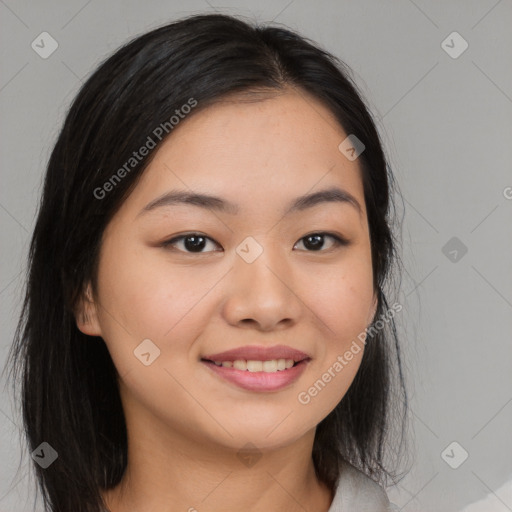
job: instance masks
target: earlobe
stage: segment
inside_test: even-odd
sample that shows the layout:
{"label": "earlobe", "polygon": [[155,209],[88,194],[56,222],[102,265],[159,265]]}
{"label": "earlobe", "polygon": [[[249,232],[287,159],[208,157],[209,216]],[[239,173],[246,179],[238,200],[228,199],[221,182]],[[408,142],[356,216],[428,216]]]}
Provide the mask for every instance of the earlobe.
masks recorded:
{"label": "earlobe", "polygon": [[90,283],[88,283],[85,290],[82,294],[75,309],[75,319],[78,329],[83,333],[92,336],[100,336],[102,335],[97,313],[97,305],[94,300]]}

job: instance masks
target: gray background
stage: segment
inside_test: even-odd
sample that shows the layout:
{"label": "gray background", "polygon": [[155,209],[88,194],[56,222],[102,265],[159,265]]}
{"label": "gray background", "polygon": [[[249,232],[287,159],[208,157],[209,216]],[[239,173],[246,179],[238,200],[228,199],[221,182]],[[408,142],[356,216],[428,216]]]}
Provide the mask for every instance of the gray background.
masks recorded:
{"label": "gray background", "polygon": [[[512,0],[452,1],[319,1],[303,0],[189,1],[186,6],[177,1],[150,1],[48,0],[35,3],[22,0],[0,0],[1,76],[0,80],[1,158],[0,222],[2,242],[0,269],[1,333],[0,362],[4,363],[20,308],[25,258],[46,162],[68,106],[79,86],[101,60],[129,38],[184,15],[215,10],[283,24],[315,40],[349,64],[375,115],[404,198],[403,255],[406,270],[400,299],[405,307],[398,319],[406,356],[411,402],[412,469],[397,487],[387,489],[392,500],[402,511],[469,511],[504,512],[512,510],[512,345],[512,266],[512,171]],[[0,404],[0,511],[30,511],[34,494],[34,480],[29,471],[29,455],[19,439],[20,418],[3,377]],[[55,53],[43,60],[30,45],[45,30],[59,43]],[[453,441],[459,443],[444,456],[454,466],[465,449],[469,458],[455,470],[440,456]],[[449,55],[462,49],[462,41],[452,36],[442,43],[455,30],[470,45],[457,59]],[[485,498],[487,504],[468,506]],[[25,455],[19,468],[20,453]]]}

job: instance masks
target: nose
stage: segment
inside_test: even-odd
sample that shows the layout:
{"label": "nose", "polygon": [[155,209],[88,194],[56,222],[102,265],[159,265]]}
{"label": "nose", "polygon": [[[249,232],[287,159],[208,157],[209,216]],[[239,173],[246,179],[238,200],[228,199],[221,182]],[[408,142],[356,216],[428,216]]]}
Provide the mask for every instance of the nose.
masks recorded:
{"label": "nose", "polygon": [[248,263],[238,256],[235,258],[234,267],[229,274],[229,284],[226,289],[226,299],[223,305],[223,315],[227,322],[234,326],[245,328],[255,328],[261,331],[269,331],[292,327],[304,313],[304,306],[300,296],[299,283],[294,282],[290,265],[283,255],[271,254],[272,250],[265,250],[254,262]]}

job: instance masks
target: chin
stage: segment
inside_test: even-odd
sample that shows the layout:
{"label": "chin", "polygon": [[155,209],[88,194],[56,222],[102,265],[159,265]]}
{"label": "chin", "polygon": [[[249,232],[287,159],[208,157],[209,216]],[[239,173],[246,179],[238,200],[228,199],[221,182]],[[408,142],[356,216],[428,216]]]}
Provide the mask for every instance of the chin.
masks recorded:
{"label": "chin", "polygon": [[298,425],[291,420],[293,413],[285,420],[286,415],[281,415],[278,421],[250,421],[246,423],[231,424],[224,426],[233,436],[232,438],[224,432],[223,439],[223,444],[238,451],[249,443],[261,451],[279,449],[294,443],[308,432],[314,430],[315,426]]}

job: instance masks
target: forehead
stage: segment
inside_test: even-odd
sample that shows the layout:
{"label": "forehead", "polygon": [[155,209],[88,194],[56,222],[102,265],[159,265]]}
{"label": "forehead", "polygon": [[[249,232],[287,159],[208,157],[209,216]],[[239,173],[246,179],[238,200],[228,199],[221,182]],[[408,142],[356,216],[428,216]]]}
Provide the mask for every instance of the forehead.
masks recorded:
{"label": "forehead", "polygon": [[233,97],[223,99],[181,121],[159,148],[134,191],[132,199],[140,209],[159,195],[176,188],[221,196],[240,206],[240,210],[269,207],[273,203],[288,204],[290,199],[330,187],[341,187],[357,198],[364,210],[364,197],[359,162],[350,160],[340,152],[339,145],[348,137],[332,113],[319,101],[302,91],[288,91],[261,98]]}

